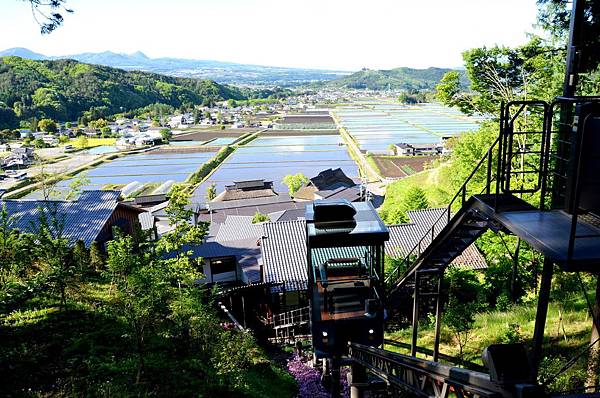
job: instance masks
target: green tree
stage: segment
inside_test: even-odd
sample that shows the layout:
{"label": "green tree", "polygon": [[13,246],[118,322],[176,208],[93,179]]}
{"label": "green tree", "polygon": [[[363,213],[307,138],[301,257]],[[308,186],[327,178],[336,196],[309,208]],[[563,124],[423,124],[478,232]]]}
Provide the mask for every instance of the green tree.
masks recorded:
{"label": "green tree", "polygon": [[146,349],[147,339],[153,326],[159,325],[160,315],[165,312],[167,285],[164,275],[164,271],[159,267],[159,263],[151,256],[151,252],[141,250],[132,237],[125,235],[116,227],[114,233],[115,239],[108,243],[107,274],[111,279],[116,288],[113,295],[113,306],[127,322],[134,338],[138,362],[136,380],[138,384],[146,372]]}
{"label": "green tree", "polygon": [[254,224],[270,221],[270,220],[269,216],[258,211],[257,210],[253,217],[252,222]]}
{"label": "green tree", "polygon": [[59,295],[61,309],[67,309],[67,286],[73,286],[75,279],[75,269],[68,239],[64,235],[64,215],[60,213],[55,203],[49,203],[38,208],[39,216],[35,232],[35,238],[38,243],[37,247],[39,260],[45,269],[46,277],[46,282],[50,287],[54,291]]}
{"label": "green tree", "polygon": [[464,362],[464,349],[468,341],[475,324],[475,316],[482,307],[482,288],[475,274],[470,270],[453,269],[448,270],[446,277],[449,284],[448,291],[448,301],[443,320],[445,324],[452,332],[459,349],[459,359]]}
{"label": "green tree", "polygon": [[298,191],[302,186],[309,182],[309,179],[305,175],[301,173],[286,175],[283,179],[283,183],[287,186],[289,190],[289,194],[292,195]]}
{"label": "green tree", "polygon": [[160,134],[163,141],[164,142],[168,143],[172,137],[173,135],[172,131],[169,129],[165,128],[160,130]]}
{"label": "green tree", "polygon": [[84,172],[79,174],[73,178],[69,185],[70,190],[66,196],[66,199],[69,200],[78,197],[81,193],[84,187],[90,185],[91,183],[90,179],[87,177],[87,173]]}
{"label": "green tree", "polygon": [[40,149],[42,148],[45,148],[46,146],[45,142],[40,138],[36,138],[33,142],[34,147]]}
{"label": "green tree", "polygon": [[82,149],[88,148],[89,144],[89,142],[88,138],[84,135],[79,135],[75,140],[75,146],[79,148],[84,148]]}
{"label": "green tree", "polygon": [[90,246],[89,252],[90,262],[90,268],[95,269],[93,270],[99,271],[103,269],[105,265],[105,257],[97,241],[93,241]]}
{"label": "green tree", "polygon": [[73,258],[74,264],[81,274],[90,268],[90,257],[88,249],[85,247],[85,243],[81,240],[78,240],[73,248]]}
{"label": "green tree", "polygon": [[208,186],[206,194],[205,196],[207,201],[209,201],[209,202],[215,199],[217,195],[216,184],[217,183],[211,183],[209,187]]}
{"label": "green tree", "polygon": [[38,123],[38,127],[41,131],[49,133],[55,133],[58,131],[58,127],[55,121],[51,119],[45,118],[46,119],[41,119]]}
{"label": "green tree", "polygon": [[420,187],[416,185],[411,185],[402,192],[400,196],[395,198],[394,200],[390,199],[382,211],[381,215],[385,222],[392,224],[407,223],[409,219],[407,212],[411,210],[419,210],[428,208],[429,205],[425,191]]}

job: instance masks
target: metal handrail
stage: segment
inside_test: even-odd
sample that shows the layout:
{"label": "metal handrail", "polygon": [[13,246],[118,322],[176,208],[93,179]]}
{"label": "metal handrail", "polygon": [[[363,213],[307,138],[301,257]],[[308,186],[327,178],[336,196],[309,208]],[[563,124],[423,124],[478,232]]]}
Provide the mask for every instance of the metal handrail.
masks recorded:
{"label": "metal handrail", "polygon": [[270,323],[273,328],[304,323],[309,321],[309,307],[303,307],[301,308],[274,315]]}
{"label": "metal handrail", "polygon": [[[492,144],[485,154],[480,160],[450,201],[447,207],[418,242],[408,253],[399,265],[395,267],[393,271],[385,278],[385,284],[392,282],[392,276],[399,273],[400,268],[407,264],[413,256],[421,256],[423,243],[430,237],[432,242],[436,235],[436,225],[446,217],[446,224],[450,222],[451,216],[451,208],[460,196],[462,205],[468,200],[466,199],[468,185],[484,163],[487,162],[486,184],[483,191],[490,193],[490,186],[494,179],[491,172],[492,154],[501,139],[501,135],[496,139]],[[444,229],[441,227],[438,232]]]}
{"label": "metal handrail", "polygon": [[500,397],[541,397],[543,393],[530,384],[521,384],[521,394],[513,383],[505,385],[492,381],[489,374],[451,366],[427,360],[383,350],[355,343],[351,343],[349,347],[349,356],[356,363],[365,367],[391,385],[420,397],[447,397],[450,390],[454,391],[457,396]]}
{"label": "metal handrail", "polygon": [[[545,175],[548,153],[550,146],[547,142],[548,120],[548,103],[541,101],[513,101],[506,104],[501,103],[501,118],[499,135],[476,165],[472,171],[452,198],[446,208],[430,228],[404,258],[385,279],[385,284],[389,284],[394,280],[400,279],[400,269],[406,267],[403,280],[413,272],[416,265],[416,262],[409,268],[412,259],[421,257],[423,246],[427,247],[426,242],[430,238],[432,243],[436,235],[436,227],[442,219],[446,218],[446,224],[438,230],[438,234],[450,222],[452,207],[460,197],[462,207],[466,203],[469,184],[486,162],[486,183],[481,193],[491,194],[491,183],[496,181],[496,195],[503,189],[502,180],[505,176],[501,172],[506,168],[502,161],[506,155],[508,143],[507,139],[512,140],[514,122],[522,113],[527,106],[542,106],[544,111],[542,132],[536,132],[542,134],[542,146],[539,152],[542,156],[539,174]],[[498,153],[496,174],[492,172],[493,153],[497,147]],[[509,114],[510,106],[520,106],[514,114]],[[544,178],[542,178],[542,183],[537,185],[536,190],[545,189]],[[497,208],[497,198],[493,208]]]}

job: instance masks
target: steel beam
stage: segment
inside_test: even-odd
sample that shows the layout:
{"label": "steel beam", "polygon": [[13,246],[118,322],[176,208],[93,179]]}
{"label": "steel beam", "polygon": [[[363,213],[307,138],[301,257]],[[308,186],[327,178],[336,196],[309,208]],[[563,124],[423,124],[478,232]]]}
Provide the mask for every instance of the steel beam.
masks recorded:
{"label": "steel beam", "polygon": [[415,271],[414,278],[414,284],[413,306],[412,329],[411,352],[411,356],[416,356],[417,350],[417,339],[418,329],[419,307],[419,286],[420,280],[419,273]]}
{"label": "steel beam", "polygon": [[436,306],[436,312],[435,331],[433,353],[433,361],[438,363],[439,357],[439,349],[441,329],[442,302],[441,298],[441,294],[443,278],[443,270],[438,277],[437,291]]}
{"label": "steel beam", "polygon": [[538,301],[533,339],[532,361],[537,375],[541,358],[545,326],[549,301],[550,295],[551,283],[554,264],[549,259],[545,258],[543,264],[542,276],[540,286]]}

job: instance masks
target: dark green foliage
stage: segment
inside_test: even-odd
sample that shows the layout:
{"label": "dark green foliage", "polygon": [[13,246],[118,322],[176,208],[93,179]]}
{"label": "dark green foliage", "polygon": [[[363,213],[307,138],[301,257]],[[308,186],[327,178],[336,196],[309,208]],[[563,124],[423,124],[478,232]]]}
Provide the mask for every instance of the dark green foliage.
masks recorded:
{"label": "dark green foliage", "polygon": [[[144,107],[151,104],[162,103],[178,108],[187,103],[199,104],[229,99],[245,99],[244,94],[238,89],[206,80],[170,77],[146,72],[128,71],[107,67],[80,63],[72,60],[42,61],[27,60],[17,57],[1,57],[0,62],[0,102],[5,104],[4,108],[0,107],[0,119],[8,122],[0,126],[11,128],[16,127],[13,119],[22,120],[35,116],[46,117],[61,121],[74,120],[89,112],[86,116],[89,121],[120,112]],[[15,116],[11,116],[8,109],[12,109]]]}
{"label": "dark green foliage", "polygon": [[[50,207],[36,224],[35,234],[22,234],[10,229],[11,221],[4,210],[0,215],[0,346],[0,396],[110,396],[129,397],[152,396],[179,397],[202,396],[260,397],[293,397],[297,390],[294,381],[274,364],[270,363],[251,335],[228,330],[221,324],[213,303],[212,291],[194,283],[199,276],[195,262],[182,245],[201,241],[207,227],[189,225],[189,197],[181,187],[174,187],[167,210],[174,231],[164,235],[158,242],[145,242],[139,233],[132,237],[115,231],[115,239],[109,243],[108,267],[101,274],[88,270],[81,272],[87,256],[85,247],[79,241],[71,251],[62,235],[61,217]],[[92,263],[99,252],[95,243],[92,247]]]}
{"label": "dark green foliage", "polygon": [[73,249],[73,258],[74,264],[80,272],[84,272],[90,268],[90,255],[88,250],[85,246],[84,242],[82,240],[78,240],[75,245]]}
{"label": "dark green foliage", "polygon": [[104,268],[105,261],[104,256],[99,246],[98,242],[93,241],[90,247],[89,252],[89,258],[90,256],[89,265],[91,269],[98,271]]}
{"label": "dark green foliage", "polygon": [[390,199],[381,213],[381,217],[386,223],[395,224],[405,223],[410,221],[407,212],[411,210],[419,210],[428,208],[429,206],[426,194],[423,189],[416,185],[411,185],[397,197]]}
{"label": "dark green foliage", "polygon": [[[583,22],[581,36],[584,41],[580,57],[580,67],[582,72],[591,72],[595,70],[600,62],[600,55],[597,50],[600,45],[600,1],[596,0],[587,0],[584,5],[584,13],[586,17]],[[569,31],[571,2],[567,0],[537,0],[538,6],[538,22],[541,27],[558,39],[566,40]]]}
{"label": "dark green foliage", "polygon": [[261,213],[258,210],[254,215],[252,221],[253,224],[270,221],[269,215]]}
{"label": "dark green foliage", "polygon": [[164,142],[168,143],[170,139],[171,139],[173,134],[171,130],[167,128],[165,128],[160,130],[161,137],[163,141]]}
{"label": "dark green foliage", "polygon": [[488,268],[484,271],[485,279],[485,290],[488,304],[500,310],[506,309],[507,304],[511,302],[519,302],[523,296],[535,286],[537,278],[541,271],[541,256],[532,249],[525,242],[520,242],[516,279],[512,282],[513,257],[515,253],[517,238],[512,236],[501,233],[496,234],[488,230],[478,241],[477,244],[488,263]]}

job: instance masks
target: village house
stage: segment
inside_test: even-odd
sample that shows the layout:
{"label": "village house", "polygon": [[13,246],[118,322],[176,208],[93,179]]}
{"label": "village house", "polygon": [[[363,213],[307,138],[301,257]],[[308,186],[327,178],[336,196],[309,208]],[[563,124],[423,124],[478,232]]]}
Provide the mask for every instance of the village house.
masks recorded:
{"label": "village house", "polygon": [[85,191],[75,200],[1,200],[1,205],[5,206],[8,214],[12,221],[11,227],[24,232],[35,232],[36,227],[39,223],[41,216],[50,219],[55,218],[64,225],[63,236],[73,245],[81,239],[87,248],[95,241],[102,245],[113,238],[113,228],[118,226],[124,233],[133,234],[135,225],[139,222],[139,215],[145,211],[119,202],[120,191],[95,191]]}
{"label": "village house", "polygon": [[18,148],[13,148],[10,155],[2,160],[2,168],[5,169],[18,168],[27,167],[34,163],[34,149],[30,147],[20,147]]}
{"label": "village house", "polygon": [[393,151],[395,155],[400,156],[429,156],[442,154],[444,149],[443,145],[439,143],[435,144],[417,144],[399,143],[393,145]]}
{"label": "village house", "polygon": [[295,199],[300,200],[310,200],[308,201],[323,199],[345,199],[351,202],[364,200],[364,193],[361,189],[360,185],[350,178],[339,168],[335,169],[328,169],[321,172],[315,177],[310,178],[309,182],[302,187],[293,195]]}

